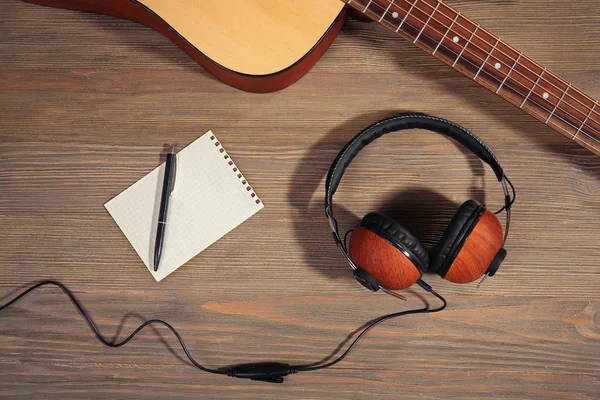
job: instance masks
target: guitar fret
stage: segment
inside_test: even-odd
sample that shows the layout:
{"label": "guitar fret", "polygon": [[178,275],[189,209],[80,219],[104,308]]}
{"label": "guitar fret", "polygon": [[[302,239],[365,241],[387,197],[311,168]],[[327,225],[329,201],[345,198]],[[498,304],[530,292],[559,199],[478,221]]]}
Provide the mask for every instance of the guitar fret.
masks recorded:
{"label": "guitar fret", "polygon": [[453,64],[452,67],[455,67],[460,58],[461,58],[467,47],[471,42],[471,41],[473,38],[479,27],[479,25],[477,25],[471,35],[467,42],[463,47],[461,51],[456,59]]}
{"label": "guitar fret", "polygon": [[573,138],[574,141],[576,139],[578,134],[580,133],[594,111],[594,110],[598,103],[596,101],[591,108],[585,119],[582,124],[577,131]]}
{"label": "guitar fret", "polygon": [[398,32],[405,22],[413,9],[419,0],[415,0],[414,2],[404,17],[396,30],[396,32]]}
{"label": "guitar fret", "polygon": [[433,10],[431,14],[423,26],[419,33],[414,40],[413,43],[416,43],[419,38],[429,23],[433,17],[438,8],[441,3],[439,1],[436,6]]}
{"label": "guitar fret", "polygon": [[389,5],[387,7],[379,20],[379,22],[382,22],[383,18],[386,16],[390,9],[392,5],[396,5],[394,3],[395,0],[391,0]]}
{"label": "guitar fret", "polygon": [[497,39],[496,42],[492,48],[492,49],[488,54],[483,63],[477,72],[473,79],[474,80],[476,80],[480,73],[483,69],[492,55],[492,54],[501,40]]}
{"label": "guitar fret", "polygon": [[391,8],[391,4],[386,0],[359,0],[355,2],[354,8],[357,9],[360,7],[358,11],[369,17],[370,19],[375,20],[379,22],[385,17],[386,13],[386,6],[382,6],[381,3],[383,1]]}
{"label": "guitar fret", "polygon": [[444,34],[442,38],[433,52],[432,55],[434,55],[447,37],[448,33],[449,33],[460,15],[460,13],[458,13],[455,17],[451,24]]}
{"label": "guitar fret", "polygon": [[440,0],[341,0],[351,7],[413,43],[463,74],[569,138],[600,155],[600,123],[596,116],[600,113],[600,103],[595,101],[540,65]]}
{"label": "guitar fret", "polygon": [[509,76],[515,67],[518,63],[523,53],[521,52],[513,64],[503,80],[498,88],[496,92],[496,94],[498,94],[506,82],[509,77]]}
{"label": "guitar fret", "polygon": [[562,131],[562,132],[566,134],[562,136],[570,136],[571,139],[574,140],[576,139],[572,132],[564,126],[565,124],[568,128],[573,126],[567,121],[559,117],[561,123],[562,121],[563,125],[553,124],[554,129]]}
{"label": "guitar fret", "polygon": [[562,94],[562,95],[559,100],[555,106],[553,110],[548,117],[545,122],[547,124],[558,108],[559,104],[561,103],[565,96],[567,92],[571,87],[571,84],[569,84],[567,88]]}
{"label": "guitar fret", "polygon": [[525,104],[534,90],[536,86],[537,86],[543,75],[546,71],[546,68],[544,68],[540,75],[538,77],[531,89],[519,107],[521,110]]}

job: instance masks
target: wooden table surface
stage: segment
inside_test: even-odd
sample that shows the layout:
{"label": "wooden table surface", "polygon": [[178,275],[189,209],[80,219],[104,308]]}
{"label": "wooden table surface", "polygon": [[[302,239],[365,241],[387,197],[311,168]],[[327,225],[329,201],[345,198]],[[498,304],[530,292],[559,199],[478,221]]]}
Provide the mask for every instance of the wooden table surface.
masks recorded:
{"label": "wooden table surface", "polygon": [[[410,290],[408,303],[368,292],[353,281],[350,270],[333,244],[323,212],[324,175],[339,149],[359,130],[381,118],[409,110],[448,118],[475,131],[493,148],[518,190],[506,260],[499,274],[476,290],[476,284],[454,285],[431,275],[427,280],[450,301],[446,312],[397,319],[372,331],[343,363],[326,371],[293,375],[280,386],[203,374],[191,366],[166,328],[150,329],[122,349],[101,347],[66,297],[56,288],[43,289],[0,314],[0,395],[3,399],[140,398],[299,399],[600,399],[600,159],[409,44],[374,25],[350,21],[326,55],[308,75],[287,90],[263,95],[240,92],[216,80],[164,37],[140,25],[115,18],[36,6],[13,0],[0,0],[0,242],[0,299],[5,302],[20,288],[42,279],[58,279],[74,290],[105,336],[123,338],[144,319],[163,318],[179,329],[194,357],[209,367],[261,360],[310,363],[330,355],[350,332],[379,315],[422,305],[421,292]],[[266,208],[157,285],[102,205],[158,165],[163,142],[185,146],[209,129],[214,130],[264,201]],[[365,150],[349,170],[335,201],[344,231],[369,211],[382,210],[401,220],[431,248],[460,203],[470,198],[486,201],[491,209],[501,206],[502,195],[490,169],[445,138],[428,132],[384,137]],[[460,1],[451,4],[596,98],[600,98],[600,9],[596,0]]]}

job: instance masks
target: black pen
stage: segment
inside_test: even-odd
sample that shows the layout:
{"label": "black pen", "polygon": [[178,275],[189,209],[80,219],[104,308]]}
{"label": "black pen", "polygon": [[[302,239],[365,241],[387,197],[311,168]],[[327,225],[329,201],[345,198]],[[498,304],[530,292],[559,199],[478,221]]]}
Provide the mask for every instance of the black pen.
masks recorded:
{"label": "black pen", "polygon": [[160,206],[158,219],[156,239],[155,242],[154,265],[154,271],[157,272],[161,256],[166,228],[167,215],[170,196],[173,189],[175,180],[176,158],[173,145],[171,145],[171,150],[166,158],[165,169]]}

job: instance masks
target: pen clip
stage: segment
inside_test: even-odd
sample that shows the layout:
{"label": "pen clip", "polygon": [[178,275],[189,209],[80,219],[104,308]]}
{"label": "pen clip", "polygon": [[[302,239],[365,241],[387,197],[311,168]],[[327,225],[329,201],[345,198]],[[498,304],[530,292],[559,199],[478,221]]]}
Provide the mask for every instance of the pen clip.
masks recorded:
{"label": "pen clip", "polygon": [[175,148],[174,145],[171,145],[172,162],[173,164],[172,166],[173,170],[172,174],[171,185],[169,194],[172,195],[173,191],[174,192],[177,173],[177,156],[175,152]]}

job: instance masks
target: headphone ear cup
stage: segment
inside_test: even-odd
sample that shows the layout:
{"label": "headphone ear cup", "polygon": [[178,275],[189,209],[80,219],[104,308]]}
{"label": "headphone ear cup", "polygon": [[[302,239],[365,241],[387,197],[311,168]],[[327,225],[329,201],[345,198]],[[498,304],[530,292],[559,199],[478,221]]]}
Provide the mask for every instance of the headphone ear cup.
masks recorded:
{"label": "headphone ear cup", "polygon": [[462,204],[451,221],[435,249],[432,252],[432,259],[430,271],[438,274],[445,279],[455,283],[469,283],[479,279],[486,273],[502,249],[503,237],[502,227],[496,216],[483,205],[473,200],[469,200]]}
{"label": "headphone ear cup", "polygon": [[429,261],[429,254],[417,238],[396,221],[384,215],[377,213],[369,213],[363,219],[359,225],[353,232],[350,238],[348,249],[349,256],[355,265],[369,273],[386,289],[395,290],[404,289],[412,285],[420,278],[427,268]]}

